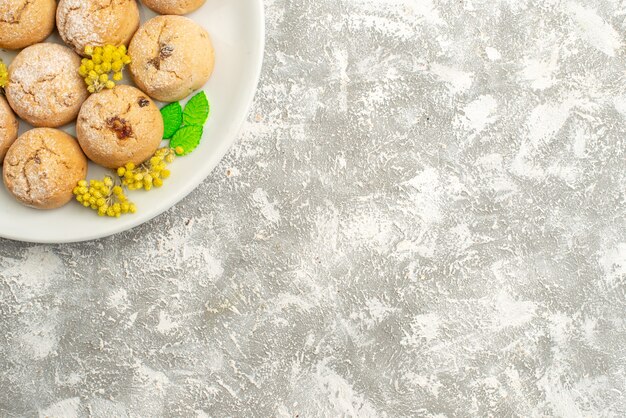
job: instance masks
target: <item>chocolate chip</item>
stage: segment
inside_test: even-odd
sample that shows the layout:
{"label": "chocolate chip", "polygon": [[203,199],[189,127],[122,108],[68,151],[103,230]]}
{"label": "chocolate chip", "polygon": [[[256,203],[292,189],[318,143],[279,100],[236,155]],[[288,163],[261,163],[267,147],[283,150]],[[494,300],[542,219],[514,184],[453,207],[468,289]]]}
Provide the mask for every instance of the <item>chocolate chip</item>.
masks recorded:
{"label": "chocolate chip", "polygon": [[148,102],[147,98],[142,96],[142,97],[139,98],[138,103],[141,108],[145,107],[149,105],[149,100]]}

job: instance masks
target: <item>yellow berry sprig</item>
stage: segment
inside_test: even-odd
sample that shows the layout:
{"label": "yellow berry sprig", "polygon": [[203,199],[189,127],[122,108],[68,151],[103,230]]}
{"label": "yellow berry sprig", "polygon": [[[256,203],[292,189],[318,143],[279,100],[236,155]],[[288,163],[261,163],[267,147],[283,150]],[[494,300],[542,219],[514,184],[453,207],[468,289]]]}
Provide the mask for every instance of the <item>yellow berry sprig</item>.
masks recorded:
{"label": "yellow berry sprig", "polygon": [[1,60],[0,61],[0,89],[4,88],[8,82],[8,72],[6,64]]}
{"label": "yellow berry sprig", "polygon": [[[86,46],[84,52],[89,58],[83,58],[79,70],[79,74],[84,78],[87,88],[90,93],[98,92],[105,88],[112,89],[115,85],[115,81],[120,81],[123,77],[122,71],[126,65],[130,64],[131,60],[124,45],[117,47],[111,45],[107,45],[103,47],[99,46],[95,47],[90,46]],[[112,79],[108,78],[112,72]]]}
{"label": "yellow berry sprig", "polygon": [[175,149],[165,148],[159,148],[156,152],[149,160],[136,167],[133,163],[128,163],[123,167],[117,168],[117,174],[122,180],[122,184],[130,190],[138,190],[143,189],[149,192],[153,187],[160,188],[163,184],[163,180],[170,176],[170,171],[166,168],[168,164],[174,161],[176,153]]}
{"label": "yellow berry sprig", "polygon": [[122,189],[119,185],[115,185],[113,179],[107,176],[102,180],[91,180],[88,182],[84,180],[79,181],[77,186],[72,190],[76,200],[84,206],[96,210],[99,216],[119,217],[123,214],[131,213],[135,213],[137,209],[134,203],[129,202]]}

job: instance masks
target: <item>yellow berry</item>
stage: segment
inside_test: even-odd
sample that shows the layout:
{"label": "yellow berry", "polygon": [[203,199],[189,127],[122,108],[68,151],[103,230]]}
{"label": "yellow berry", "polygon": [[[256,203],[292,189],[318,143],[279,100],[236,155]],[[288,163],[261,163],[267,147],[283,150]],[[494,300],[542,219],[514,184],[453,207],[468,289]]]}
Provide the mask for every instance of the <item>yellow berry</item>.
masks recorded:
{"label": "yellow berry", "polygon": [[130,56],[126,55],[125,56],[121,58],[123,59],[122,60],[123,64],[130,64],[131,62],[132,61]]}
{"label": "yellow berry", "polygon": [[86,56],[87,55],[92,55],[94,51],[93,47],[91,45],[87,45],[84,50]]}
{"label": "yellow berry", "polygon": [[95,46],[93,53],[99,55],[101,55],[103,52],[103,48],[101,46],[97,46],[96,48]]}
{"label": "yellow berry", "polygon": [[108,80],[108,75],[106,74],[101,74],[99,77],[99,81],[102,83],[106,83]]}
{"label": "yellow berry", "polygon": [[136,208],[135,204],[130,204],[129,209],[130,213],[136,213],[137,208]]}
{"label": "yellow berry", "polygon": [[117,50],[120,54],[125,55],[127,51],[127,49],[125,45],[120,45],[117,49]]}
{"label": "yellow berry", "polygon": [[163,184],[163,180],[159,178],[155,178],[153,182],[154,186],[157,187],[157,188],[162,186]]}
{"label": "yellow berry", "polygon": [[118,81],[119,81],[123,79],[123,73],[118,71],[119,72],[114,72],[113,76],[113,80]]}
{"label": "yellow berry", "polygon": [[124,175],[126,171],[125,167],[121,167],[117,169],[117,173],[119,177],[124,176]]}
{"label": "yellow berry", "polygon": [[105,87],[108,89],[113,89],[115,87],[115,83],[112,81],[108,81],[105,83]]}
{"label": "yellow berry", "polygon": [[81,187],[86,187],[88,184],[86,180],[81,180],[78,182],[78,186]]}
{"label": "yellow berry", "polygon": [[119,61],[113,61],[111,65],[111,69],[115,72],[119,72],[121,71],[123,67],[123,63]]}
{"label": "yellow berry", "polygon": [[115,46],[108,44],[110,45],[106,45],[103,50],[104,50],[104,52],[111,54],[116,51],[116,50]]}
{"label": "yellow berry", "polygon": [[169,154],[165,157],[165,161],[168,163],[172,163],[175,159],[175,156],[173,154]]}
{"label": "yellow berry", "polygon": [[113,186],[113,182],[111,178],[111,177],[106,176],[103,180],[104,185],[109,187],[112,186]]}
{"label": "yellow berry", "polygon": [[115,195],[119,195],[123,193],[123,191],[121,187],[120,186],[116,186],[113,188],[113,192]]}
{"label": "yellow berry", "polygon": [[165,169],[161,171],[161,176],[163,179],[167,179],[170,176],[171,172],[169,170]]}
{"label": "yellow berry", "polygon": [[182,155],[184,153],[184,149],[180,146],[179,146],[175,148],[175,153],[178,155]]}
{"label": "yellow berry", "polygon": [[104,73],[107,73],[111,71],[111,64],[108,62],[104,62],[101,64],[101,68]]}
{"label": "yellow berry", "polygon": [[102,56],[100,55],[95,55],[92,57],[93,63],[97,65],[102,63]]}
{"label": "yellow berry", "polygon": [[84,64],[87,70],[90,71],[94,69],[95,65],[93,61],[89,60],[87,60],[85,64]]}
{"label": "yellow berry", "polygon": [[125,167],[126,167],[127,170],[133,170],[135,168],[135,164],[131,162],[130,162],[128,163],[127,163]]}

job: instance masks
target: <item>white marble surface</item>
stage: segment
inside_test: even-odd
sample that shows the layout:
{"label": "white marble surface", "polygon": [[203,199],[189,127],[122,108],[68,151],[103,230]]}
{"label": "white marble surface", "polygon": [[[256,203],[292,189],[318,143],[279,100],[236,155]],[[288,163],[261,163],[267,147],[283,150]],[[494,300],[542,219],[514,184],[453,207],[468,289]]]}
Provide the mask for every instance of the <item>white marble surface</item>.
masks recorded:
{"label": "white marble surface", "polygon": [[168,213],[133,231],[96,242],[63,246],[42,246],[0,241],[0,417],[222,417],[226,416],[333,417],[445,417],[494,416],[622,417],[626,415],[626,173],[626,3],[614,0],[266,0],[268,39],[265,68],[255,105],[236,146],[201,187]]}

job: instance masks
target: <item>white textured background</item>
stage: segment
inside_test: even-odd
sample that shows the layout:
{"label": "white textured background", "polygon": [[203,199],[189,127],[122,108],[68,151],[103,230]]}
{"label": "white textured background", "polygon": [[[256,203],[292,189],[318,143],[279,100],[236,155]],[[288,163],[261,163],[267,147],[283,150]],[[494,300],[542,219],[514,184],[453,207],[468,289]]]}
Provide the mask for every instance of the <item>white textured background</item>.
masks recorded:
{"label": "white textured background", "polygon": [[226,416],[335,417],[445,417],[496,416],[622,417],[626,415],[626,2],[613,0],[267,0],[267,61],[255,105],[238,143],[210,178],[181,204],[150,223],[122,235],[87,244],[43,246],[0,241],[0,417],[222,417]]}

